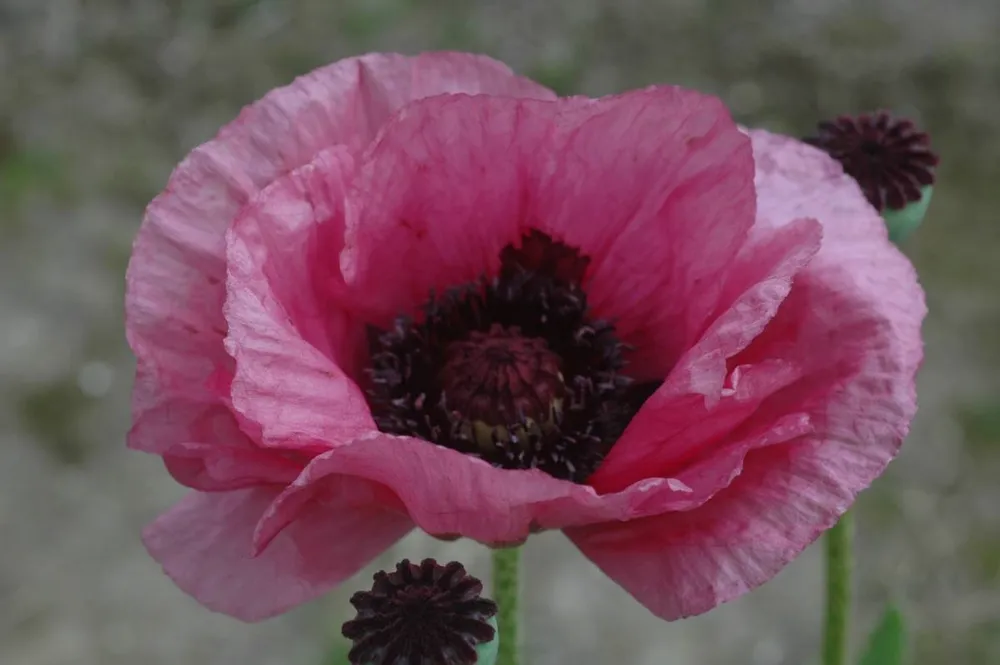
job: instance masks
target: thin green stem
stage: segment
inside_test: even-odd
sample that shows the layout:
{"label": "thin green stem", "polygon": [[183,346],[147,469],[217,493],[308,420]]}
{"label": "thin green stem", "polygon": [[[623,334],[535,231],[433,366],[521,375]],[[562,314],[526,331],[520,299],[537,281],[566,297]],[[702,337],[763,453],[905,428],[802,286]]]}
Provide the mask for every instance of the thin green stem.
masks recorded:
{"label": "thin green stem", "polygon": [[826,601],[823,655],[823,665],[848,665],[849,627],[852,596],[853,516],[847,512],[841,519],[826,535]]}
{"label": "thin green stem", "polygon": [[519,575],[519,567],[520,547],[492,549],[493,575],[493,593],[499,609],[497,620],[498,626],[499,652],[496,665],[519,665],[519,594],[520,590]]}

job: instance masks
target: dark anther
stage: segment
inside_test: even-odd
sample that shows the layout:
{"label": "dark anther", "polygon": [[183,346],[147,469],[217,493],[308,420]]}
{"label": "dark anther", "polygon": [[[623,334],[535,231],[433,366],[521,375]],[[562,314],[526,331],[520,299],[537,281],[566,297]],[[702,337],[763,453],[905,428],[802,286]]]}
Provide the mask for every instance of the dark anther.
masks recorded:
{"label": "dark anther", "polygon": [[828,153],[842,164],[844,171],[858,182],[869,202],[880,212],[886,209],[898,210],[921,198],[921,187],[933,184],[935,177],[934,168],[938,163],[938,157],[930,148],[930,136],[918,130],[911,121],[894,117],[883,111],[855,117],[841,116],[832,121],[819,123],[817,135],[804,140]]}
{"label": "dark anther", "polygon": [[612,323],[591,318],[582,284],[590,261],[572,248],[535,230],[524,237],[520,247],[508,246],[500,253],[501,265],[498,276],[457,287],[427,302],[422,317],[397,319],[389,330],[371,331],[368,399],[378,427],[384,432],[418,437],[483,459],[506,469],[538,468],[558,478],[582,482],[594,472],[641,405],[630,379],[623,374],[625,345],[618,340]]}
{"label": "dark anther", "polygon": [[342,626],[342,634],[353,642],[348,658],[353,665],[471,665],[477,662],[476,645],[494,640],[496,630],[487,621],[498,612],[495,601],[480,597],[483,585],[479,580],[469,575],[460,563],[454,561],[442,567],[434,559],[426,559],[419,566],[405,559],[397,565],[394,572],[381,571],[375,574],[372,590],[355,593],[350,601],[357,610],[357,616]]}

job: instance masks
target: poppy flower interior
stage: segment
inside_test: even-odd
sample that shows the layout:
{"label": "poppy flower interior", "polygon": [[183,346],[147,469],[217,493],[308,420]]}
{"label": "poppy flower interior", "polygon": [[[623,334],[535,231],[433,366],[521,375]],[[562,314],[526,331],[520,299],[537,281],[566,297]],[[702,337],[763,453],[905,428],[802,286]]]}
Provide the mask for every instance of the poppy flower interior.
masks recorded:
{"label": "poppy flower interior", "polygon": [[426,301],[420,321],[400,315],[389,330],[370,330],[367,400],[381,432],[413,436],[481,458],[499,467],[514,469],[537,468],[557,478],[583,482],[595,471],[647,397],[660,383],[635,384],[625,373],[627,347],[617,336],[612,322],[591,318],[582,284],[590,258],[535,229],[523,237],[519,246],[509,245],[501,251],[498,275],[459,286]]}

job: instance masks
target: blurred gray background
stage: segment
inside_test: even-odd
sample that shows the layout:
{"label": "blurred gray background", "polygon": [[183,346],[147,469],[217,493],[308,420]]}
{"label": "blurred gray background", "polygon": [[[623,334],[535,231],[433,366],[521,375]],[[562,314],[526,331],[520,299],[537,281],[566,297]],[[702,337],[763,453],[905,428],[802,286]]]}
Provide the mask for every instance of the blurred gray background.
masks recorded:
{"label": "blurred gray background", "polygon": [[[909,616],[916,665],[998,665],[1000,660],[1000,303],[994,255],[1000,247],[1000,39],[1000,4],[990,0],[233,0],[0,0],[0,663],[7,665],[319,665],[333,662],[348,593],[367,584],[373,567],[331,596],[274,621],[251,627],[204,610],[172,586],[138,543],[139,528],[182,494],[155,459],[123,449],[133,364],[122,330],[123,272],[144,205],[160,190],[174,164],[262,93],[326,62],[368,50],[464,49],[487,52],[564,93],[604,94],[656,82],[678,83],[719,94],[742,122],[800,135],[829,115],[885,107],[913,116],[928,128],[944,160],[929,219],[907,246],[928,292],[927,359],[920,381],[921,414],[901,457],[860,501],[858,643],[890,598]],[[528,665],[811,665],[819,643],[822,554],[816,546],[763,589],[698,619],[669,624],[656,620],[574,551],[558,534],[545,534],[526,547]],[[398,549],[408,556],[458,557],[488,577],[487,555],[470,544],[442,545],[415,535]]]}

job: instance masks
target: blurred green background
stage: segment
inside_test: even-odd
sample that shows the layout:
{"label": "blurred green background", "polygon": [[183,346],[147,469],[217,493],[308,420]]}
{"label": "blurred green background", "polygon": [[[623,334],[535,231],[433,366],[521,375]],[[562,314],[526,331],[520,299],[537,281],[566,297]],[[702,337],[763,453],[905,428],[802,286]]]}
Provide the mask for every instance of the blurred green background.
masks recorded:
{"label": "blurred green background", "polygon": [[[0,0],[0,663],[7,665],[320,665],[331,655],[349,591],[367,585],[370,569],[332,596],[264,625],[246,626],[202,609],[173,588],[138,544],[138,528],[182,494],[154,459],[123,450],[132,364],[122,333],[123,272],[144,205],[161,189],[173,165],[263,92],[328,61],[370,50],[460,49],[487,52],[560,91],[599,95],[662,81],[695,87],[722,96],[741,122],[799,135],[835,113],[886,107],[913,117],[930,130],[944,161],[928,220],[907,246],[928,292],[927,359],[920,380],[921,412],[905,452],[859,504],[859,634],[872,627],[885,600],[895,599],[910,619],[915,665],[1000,665],[1000,280],[994,255],[1000,248],[1000,39],[1000,4],[990,0],[407,0]],[[821,560],[815,547],[767,587],[703,617],[667,625],[655,620],[555,534],[544,534],[527,547],[527,644],[532,665],[810,665],[818,648]],[[461,557],[480,575],[489,575],[485,554],[467,544],[445,545],[415,535],[400,546],[407,556]]]}

